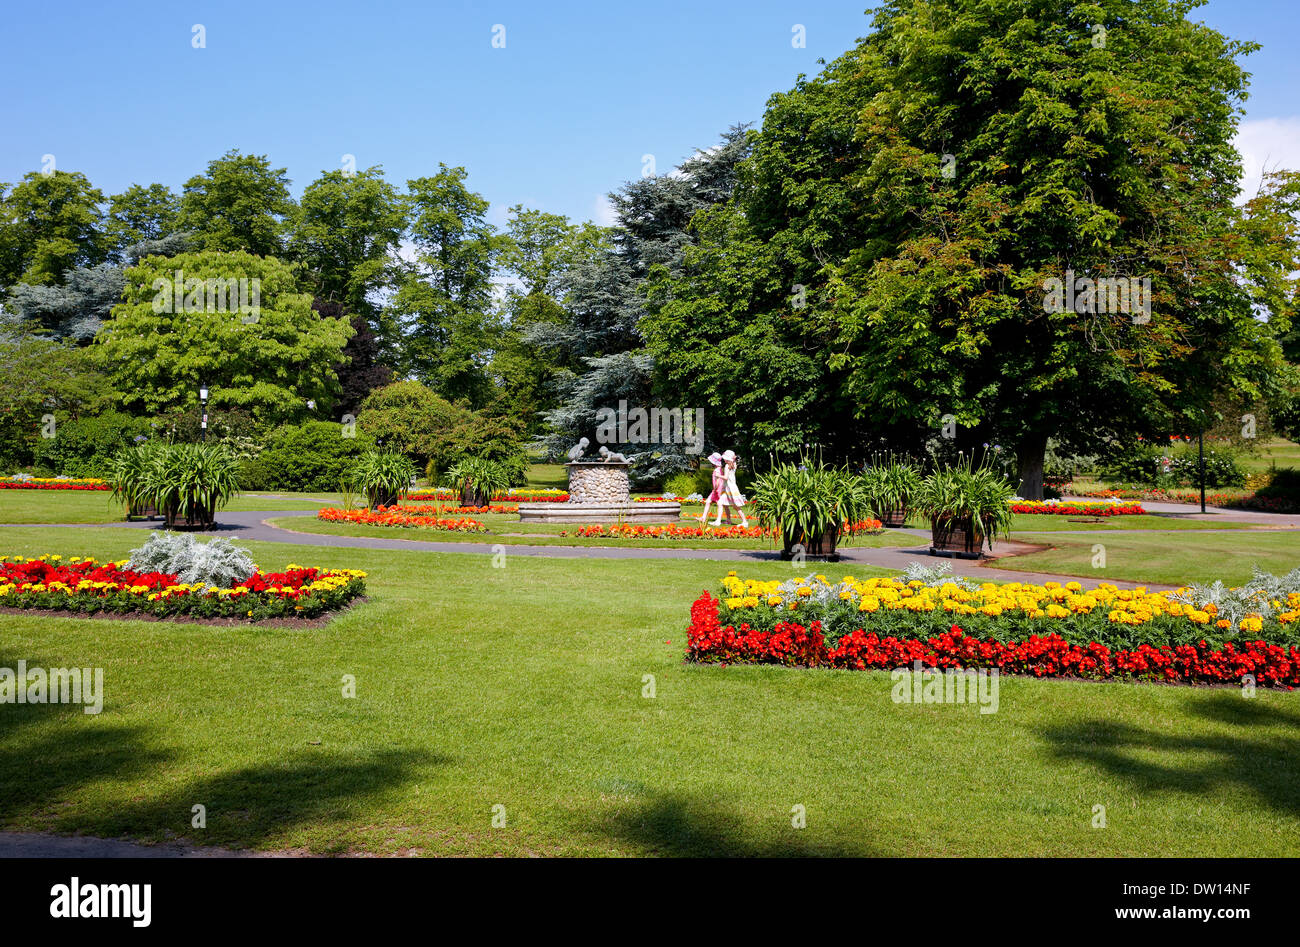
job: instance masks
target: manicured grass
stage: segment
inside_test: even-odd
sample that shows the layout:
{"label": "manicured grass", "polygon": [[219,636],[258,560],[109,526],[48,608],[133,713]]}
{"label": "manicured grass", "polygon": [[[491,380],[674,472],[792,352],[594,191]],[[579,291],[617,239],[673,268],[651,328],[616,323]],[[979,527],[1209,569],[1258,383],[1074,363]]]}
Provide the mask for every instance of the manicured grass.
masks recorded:
{"label": "manicured grass", "polygon": [[1055,532],[1059,531],[1080,532],[1101,532],[1135,530],[1183,531],[1188,530],[1249,529],[1251,524],[1228,521],[1207,521],[1187,519],[1166,515],[1128,515],[1100,518],[1100,522],[1080,522],[1087,516],[1068,516],[1052,514],[1014,514],[1011,533],[1013,538],[1019,538],[1018,534],[1025,532]]}
{"label": "manicured grass", "polygon": [[1239,459],[1243,467],[1252,472],[1267,470],[1273,467],[1300,467],[1300,444],[1281,438],[1277,438],[1264,443],[1260,455],[1241,455]]}
{"label": "manicured grass", "polygon": [[[104,491],[64,491],[2,490],[0,494],[0,524],[77,523],[93,524],[122,521],[124,507]],[[223,509],[230,511],[316,510],[329,503],[338,503],[338,494],[284,494],[275,495],[242,494],[233,498]]]}
{"label": "manicured grass", "polygon": [[526,486],[534,488],[544,488],[568,490],[567,470],[563,464],[550,464],[536,463],[531,465],[527,473],[527,482]]}
{"label": "manicured grass", "polygon": [[[888,674],[683,665],[688,603],[726,571],[718,563],[575,561],[517,557],[494,569],[491,557],[252,545],[262,566],[308,563],[368,570],[371,601],[322,628],[303,632],[0,615],[0,665],[103,667],[106,702],[101,716],[49,705],[0,706],[0,823],[7,828],[322,852],[454,854],[887,855],[1289,855],[1300,841],[1300,695],[1265,691],[1248,701],[1235,690],[1002,679],[999,712],[981,716],[972,705],[895,705]],[[135,537],[115,529],[0,530],[3,552],[123,555]],[[788,566],[753,564],[742,574],[766,577],[792,574]],[[207,829],[191,829],[192,806],[207,806]],[[1090,828],[1095,805],[1106,806],[1108,828]],[[795,805],[806,807],[807,828],[791,828]],[[343,698],[341,680],[354,674],[357,698]],[[506,826],[492,828],[493,806],[504,806]]]}
{"label": "manicured grass", "polygon": [[1173,538],[1157,534],[1114,534],[1103,540],[1106,568],[1092,568],[1097,540],[1091,537],[1074,538],[1065,535],[1022,533],[1015,536],[1019,541],[1050,543],[1054,548],[1044,552],[995,560],[988,567],[1074,575],[1097,581],[1111,579],[1170,584],[1222,581],[1232,586],[1250,579],[1252,564],[1279,575],[1300,566],[1300,532],[1254,530],[1230,534],[1205,532]]}
{"label": "manicured grass", "polygon": [[[375,526],[323,521],[310,517],[279,517],[268,520],[273,525],[302,533],[373,537],[431,542],[499,543],[505,545],[536,545],[651,548],[774,550],[778,548],[772,541],[763,538],[710,540],[594,537],[579,537],[574,534],[583,524],[520,523],[517,514],[447,514],[450,519],[470,518],[483,523],[491,533],[461,533],[437,530]],[[866,534],[854,537],[846,547],[888,547],[916,545],[923,541],[913,534],[885,531],[879,534]],[[679,522],[684,526],[697,526],[699,521],[684,518]]]}

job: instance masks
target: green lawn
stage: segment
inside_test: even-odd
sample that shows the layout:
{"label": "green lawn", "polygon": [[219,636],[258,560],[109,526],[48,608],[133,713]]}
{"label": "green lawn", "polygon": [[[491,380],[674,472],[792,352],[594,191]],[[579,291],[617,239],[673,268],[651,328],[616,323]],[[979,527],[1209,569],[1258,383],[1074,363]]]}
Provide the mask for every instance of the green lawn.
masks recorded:
{"label": "green lawn", "polygon": [[[124,508],[105,491],[65,491],[1,490],[0,495],[0,524],[77,523],[96,524],[123,520]],[[240,494],[223,508],[232,511],[316,510],[325,505],[339,503],[339,494],[285,494],[274,495]]]}
{"label": "green lawn", "polygon": [[1240,455],[1240,461],[1243,467],[1252,472],[1267,470],[1273,467],[1300,467],[1300,444],[1281,438],[1276,438],[1261,445],[1261,453],[1257,455]]}
{"label": "green lawn", "polygon": [[[467,517],[483,523],[491,533],[460,533],[427,529],[374,526],[322,521],[314,518],[294,517],[271,518],[270,523],[296,532],[332,535],[362,536],[419,541],[483,543],[510,545],[535,545],[654,548],[775,550],[777,546],[768,539],[686,540],[616,537],[579,537],[574,534],[583,524],[520,523],[517,514],[472,514]],[[912,534],[885,530],[881,533],[856,536],[846,547],[885,547],[918,545],[925,540]],[[683,517],[679,525],[688,526],[698,525],[698,521]],[[453,513],[447,518],[462,518]]]}
{"label": "green lawn", "polygon": [[567,470],[563,464],[553,464],[533,463],[527,473],[527,487],[534,488],[546,488],[568,490]]}
{"label": "green lawn", "polygon": [[1100,518],[1100,522],[1082,522],[1088,518],[1050,514],[1014,514],[1011,532],[1013,538],[1019,538],[1019,534],[1025,532],[1056,532],[1060,531],[1083,532],[1102,532],[1136,530],[1184,531],[1189,530],[1248,529],[1250,524],[1228,521],[1206,521],[1186,519],[1165,515],[1126,515]]}
{"label": "green lawn", "polygon": [[[324,852],[455,854],[936,855],[1292,855],[1300,843],[1300,694],[1263,692],[1252,701],[1222,689],[1002,679],[998,714],[980,715],[972,705],[894,705],[889,674],[683,665],[688,603],[725,572],[720,564],[694,561],[619,562],[508,557],[502,569],[484,557],[249,544],[265,568],[294,561],[368,570],[371,600],[323,628],[302,632],[0,615],[0,665],[104,667],[106,702],[101,716],[45,705],[0,705],[0,821],[6,828]],[[137,537],[115,529],[0,529],[0,551],[122,556]],[[788,576],[790,567],[746,564],[744,575]],[[189,827],[197,803],[207,807],[207,830]],[[1090,828],[1095,805],[1106,805],[1108,828]],[[340,696],[344,674],[356,675],[357,698]],[[791,810],[806,807],[807,828],[791,828]],[[492,828],[493,806],[504,806],[506,826]],[[654,676],[655,698],[642,697],[646,674]]]}
{"label": "green lawn", "polygon": [[[1279,576],[1300,566],[1300,532],[1254,530],[1232,534],[1202,533],[1172,537],[1156,534],[1114,534],[1102,540],[1092,537],[1072,537],[1057,533],[1019,533],[1014,537],[1023,542],[1050,543],[1053,548],[1044,552],[996,560],[989,567],[1074,575],[1096,581],[1111,579],[1170,584],[1221,580],[1230,585],[1238,585],[1250,578],[1253,563]],[[1093,568],[1094,545],[1104,545],[1106,568]]]}

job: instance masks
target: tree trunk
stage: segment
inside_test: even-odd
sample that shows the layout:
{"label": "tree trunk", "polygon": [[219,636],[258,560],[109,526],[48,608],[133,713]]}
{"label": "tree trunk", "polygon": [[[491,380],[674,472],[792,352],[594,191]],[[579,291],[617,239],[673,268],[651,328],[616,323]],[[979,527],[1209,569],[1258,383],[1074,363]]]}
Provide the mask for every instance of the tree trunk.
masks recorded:
{"label": "tree trunk", "polygon": [[1025,436],[1017,446],[1017,455],[1020,481],[1018,493],[1021,498],[1028,500],[1043,500],[1044,463],[1047,444],[1047,434],[1032,433]]}

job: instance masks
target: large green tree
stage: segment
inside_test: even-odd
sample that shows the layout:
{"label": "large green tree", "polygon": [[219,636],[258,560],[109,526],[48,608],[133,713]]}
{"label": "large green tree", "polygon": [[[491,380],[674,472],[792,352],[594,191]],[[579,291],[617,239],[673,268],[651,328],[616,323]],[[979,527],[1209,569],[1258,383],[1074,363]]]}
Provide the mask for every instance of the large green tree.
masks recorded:
{"label": "large green tree", "polygon": [[156,183],[146,186],[133,184],[123,192],[112,196],[104,227],[111,254],[121,263],[129,262],[129,248],[141,243],[158,241],[176,232],[176,224],[180,208],[179,197],[164,185]]}
{"label": "large green tree", "polygon": [[30,172],[7,193],[0,192],[0,287],[6,288],[20,282],[36,285],[52,285],[61,282],[65,273],[76,266],[94,266],[104,261],[107,254],[107,242],[103,233],[101,205],[105,196],[80,172]]}
{"label": "large green tree", "polygon": [[441,165],[438,174],[408,181],[410,259],[403,268],[392,307],[400,324],[404,358],[401,368],[448,400],[466,399],[476,408],[486,403],[492,395],[487,367],[496,328],[492,304],[492,271],[500,245],[498,235],[486,219],[489,202],[466,186],[466,170]]}
{"label": "large green tree", "polygon": [[566,305],[573,293],[577,270],[613,251],[607,231],[590,223],[572,224],[566,216],[518,206],[511,207],[502,243],[501,266],[509,281],[502,301],[503,323],[499,339],[495,342],[490,370],[499,394],[500,410],[521,422],[528,433],[541,432],[542,412],[556,406],[555,372],[581,367],[566,360],[564,351],[536,344],[532,334],[536,331],[561,332],[570,321]]}
{"label": "large green tree", "polygon": [[[1296,266],[1294,242],[1278,251],[1267,212],[1234,206],[1241,163],[1231,144],[1247,80],[1237,58],[1253,49],[1186,18],[1196,2],[1109,0],[1066,6],[1050,0],[892,0],[877,12],[871,34],[818,75],[771,99],[733,201],[695,219],[701,241],[679,274],[661,273],[643,329],[667,382],[714,401],[709,420],[756,450],[794,450],[813,440],[841,455],[861,454],[881,436],[918,444],[952,414],[959,443],[978,452],[991,441],[1016,447],[1024,495],[1039,495],[1046,438],[1081,448],[1111,438],[1187,430],[1224,388],[1257,396],[1279,363],[1276,336],[1290,316],[1285,274]],[[1067,278],[1152,280],[1151,314],[1048,306],[1047,289]]]}
{"label": "large green tree", "polygon": [[348,312],[361,315],[377,326],[378,309],[373,297],[385,284],[392,254],[397,250],[406,223],[405,202],[395,188],[384,179],[382,168],[376,167],[350,174],[340,170],[326,172],[306,187],[292,221],[289,248],[294,258],[303,263],[312,279],[317,298],[341,303]]}
{"label": "large green tree", "polygon": [[0,313],[0,466],[31,464],[36,447],[42,439],[58,432],[47,421],[56,416],[60,422],[68,418],[77,418],[102,411],[109,402],[109,386],[84,348],[38,335],[27,322],[6,319]]}
{"label": "large green tree", "polygon": [[[335,371],[353,329],[345,316],[330,317],[312,310],[312,295],[300,291],[291,266],[279,260],[245,253],[210,251],[180,254],[169,259],[150,256],[128,271],[123,300],[96,336],[95,350],[124,407],[147,415],[184,409],[194,403],[200,383],[210,385],[213,408],[239,408],[265,424],[300,419],[308,413],[308,401],[315,401],[317,411],[329,411],[340,393]],[[240,281],[248,281],[243,307],[231,301]]]}
{"label": "large green tree", "polygon": [[177,223],[177,229],[194,232],[196,244],[200,249],[220,251],[243,251],[261,256],[273,256],[281,253],[285,220],[295,209],[288,190],[289,182],[284,168],[273,168],[266,156],[248,155],[232,150],[220,158],[210,161],[205,173],[190,178],[184,186]]}

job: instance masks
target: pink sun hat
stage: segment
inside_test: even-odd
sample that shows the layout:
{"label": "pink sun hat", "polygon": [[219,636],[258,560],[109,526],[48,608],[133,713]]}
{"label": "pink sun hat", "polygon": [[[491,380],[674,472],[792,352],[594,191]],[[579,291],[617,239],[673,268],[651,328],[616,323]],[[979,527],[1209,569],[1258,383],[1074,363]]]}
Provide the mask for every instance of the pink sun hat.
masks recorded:
{"label": "pink sun hat", "polygon": [[714,452],[706,459],[715,467],[720,466],[723,460],[723,455],[716,452]]}

